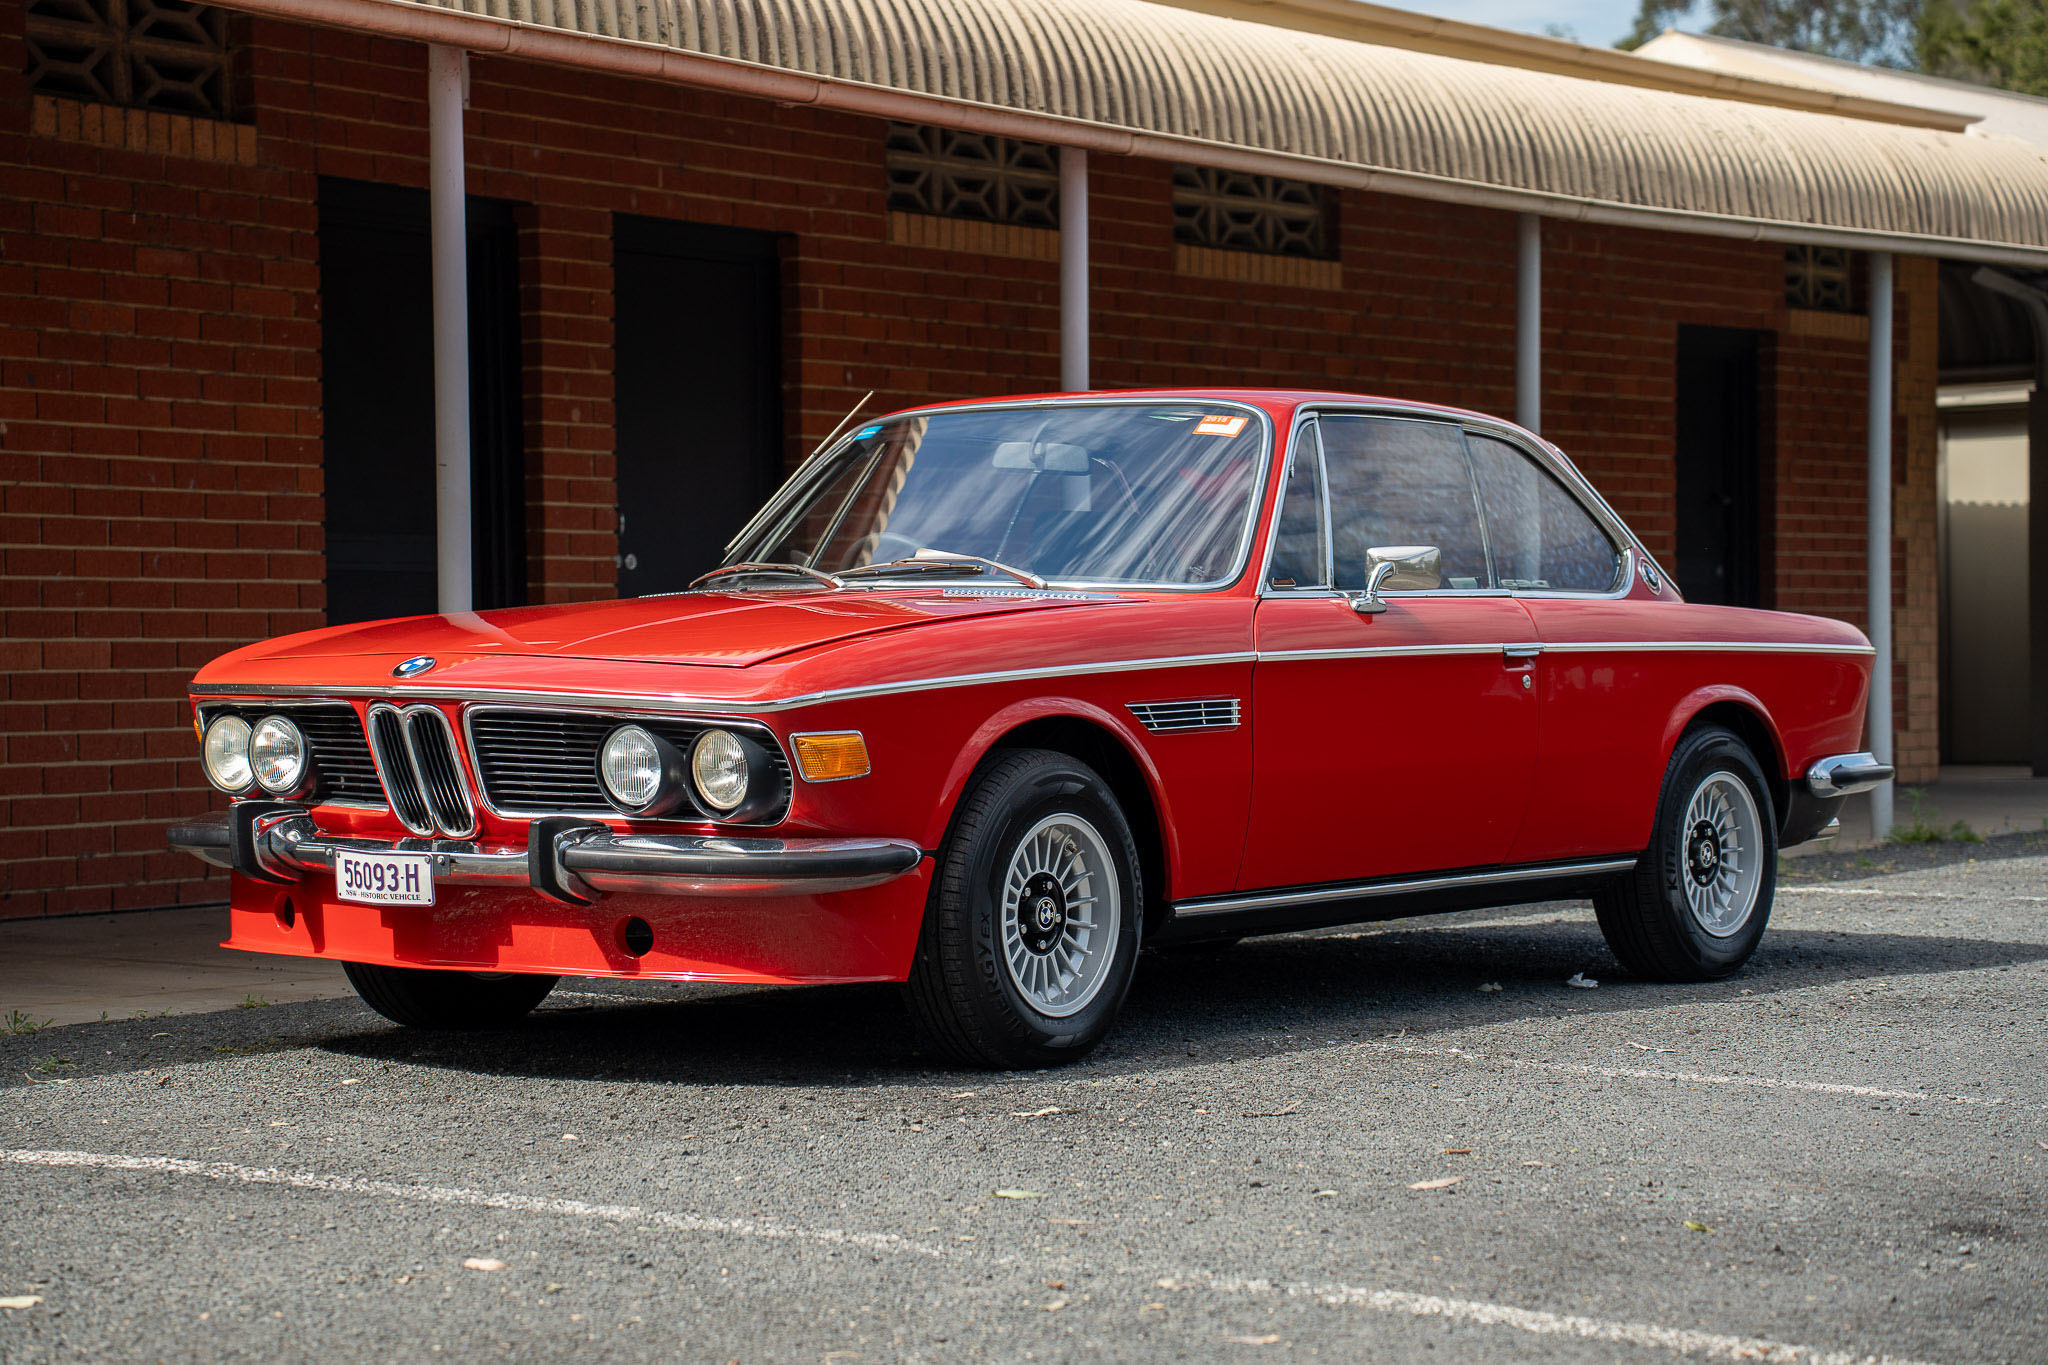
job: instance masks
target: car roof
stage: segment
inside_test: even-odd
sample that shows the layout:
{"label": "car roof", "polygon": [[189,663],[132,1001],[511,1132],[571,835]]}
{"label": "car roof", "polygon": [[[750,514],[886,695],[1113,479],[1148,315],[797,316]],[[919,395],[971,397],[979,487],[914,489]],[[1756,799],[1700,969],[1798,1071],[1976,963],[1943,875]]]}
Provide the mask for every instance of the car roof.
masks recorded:
{"label": "car roof", "polygon": [[1155,398],[1166,400],[1206,399],[1255,405],[1274,413],[1289,413],[1302,406],[1337,404],[1369,406],[1452,420],[1478,420],[1497,425],[1515,425],[1506,419],[1473,409],[1400,398],[1339,391],[1268,388],[1193,387],[1120,389],[999,395],[918,405],[898,411],[902,413],[923,412],[1011,403],[1044,403],[1110,398],[1121,400]]}

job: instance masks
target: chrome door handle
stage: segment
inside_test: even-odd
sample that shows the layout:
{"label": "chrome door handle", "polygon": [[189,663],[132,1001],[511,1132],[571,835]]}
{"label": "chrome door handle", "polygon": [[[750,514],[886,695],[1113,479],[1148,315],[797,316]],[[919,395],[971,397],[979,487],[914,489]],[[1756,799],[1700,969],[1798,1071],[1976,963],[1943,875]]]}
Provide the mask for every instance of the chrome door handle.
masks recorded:
{"label": "chrome door handle", "polygon": [[1523,644],[1502,644],[1503,661],[1510,663],[1520,663],[1532,660],[1543,652],[1544,646],[1539,643],[1527,643]]}

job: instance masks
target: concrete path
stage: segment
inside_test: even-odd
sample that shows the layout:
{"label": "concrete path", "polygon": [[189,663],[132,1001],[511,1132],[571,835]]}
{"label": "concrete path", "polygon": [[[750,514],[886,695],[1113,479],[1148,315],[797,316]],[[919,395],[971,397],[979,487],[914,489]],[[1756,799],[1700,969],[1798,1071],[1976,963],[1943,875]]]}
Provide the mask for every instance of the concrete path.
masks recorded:
{"label": "concrete path", "polygon": [[220,948],[227,916],[221,906],[0,922],[0,1031],[10,1019],[62,1024],[219,1010],[254,1000],[273,1004],[351,994],[338,965],[323,961],[252,954]]}

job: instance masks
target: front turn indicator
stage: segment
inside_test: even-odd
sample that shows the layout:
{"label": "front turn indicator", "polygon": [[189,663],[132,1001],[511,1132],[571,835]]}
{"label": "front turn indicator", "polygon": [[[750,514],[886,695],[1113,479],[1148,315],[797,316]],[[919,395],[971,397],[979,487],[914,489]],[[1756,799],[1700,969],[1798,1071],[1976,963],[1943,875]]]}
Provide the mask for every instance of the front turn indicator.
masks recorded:
{"label": "front turn indicator", "polygon": [[797,734],[791,737],[798,771],[809,782],[826,782],[866,776],[870,770],[869,756],[862,733],[856,731]]}

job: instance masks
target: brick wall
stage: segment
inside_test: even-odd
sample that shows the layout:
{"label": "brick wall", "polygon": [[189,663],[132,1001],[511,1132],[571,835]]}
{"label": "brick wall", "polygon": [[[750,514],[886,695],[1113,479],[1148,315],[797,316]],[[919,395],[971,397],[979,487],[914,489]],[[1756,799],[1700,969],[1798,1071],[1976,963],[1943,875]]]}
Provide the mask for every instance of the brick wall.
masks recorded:
{"label": "brick wall", "polygon": [[[24,89],[20,0],[0,0],[0,657],[6,663],[0,790],[0,917],[219,900],[224,887],[160,844],[164,823],[215,803],[197,768],[182,689],[205,660],[246,641],[322,623],[323,589],[316,184],[321,175],[425,185],[424,49],[262,20],[246,24],[253,128],[97,117]],[[921,400],[1053,388],[1057,382],[1057,265],[1045,242],[1027,234],[893,232],[882,189],[880,124],[849,117],[478,57],[468,124],[472,192],[518,203],[531,592],[546,602],[604,595],[614,579],[610,215],[616,211],[785,233],[785,408],[792,461],[871,388],[875,410]],[[1303,273],[1239,272],[1173,246],[1165,165],[1096,157],[1093,168],[1096,385],[1241,383],[1351,388],[1513,411],[1514,221],[1508,215],[1361,193],[1342,196],[1339,263]],[[1573,453],[1660,555],[1670,556],[1675,336],[1685,321],[1771,330],[1768,588],[1772,605],[1861,620],[1863,346],[1852,337],[1807,334],[1784,309],[1775,247],[1554,223],[1546,225],[1546,432]],[[1901,263],[1899,548],[1900,756],[1908,777],[1929,776],[1934,755],[1933,280],[1931,264]]]}

